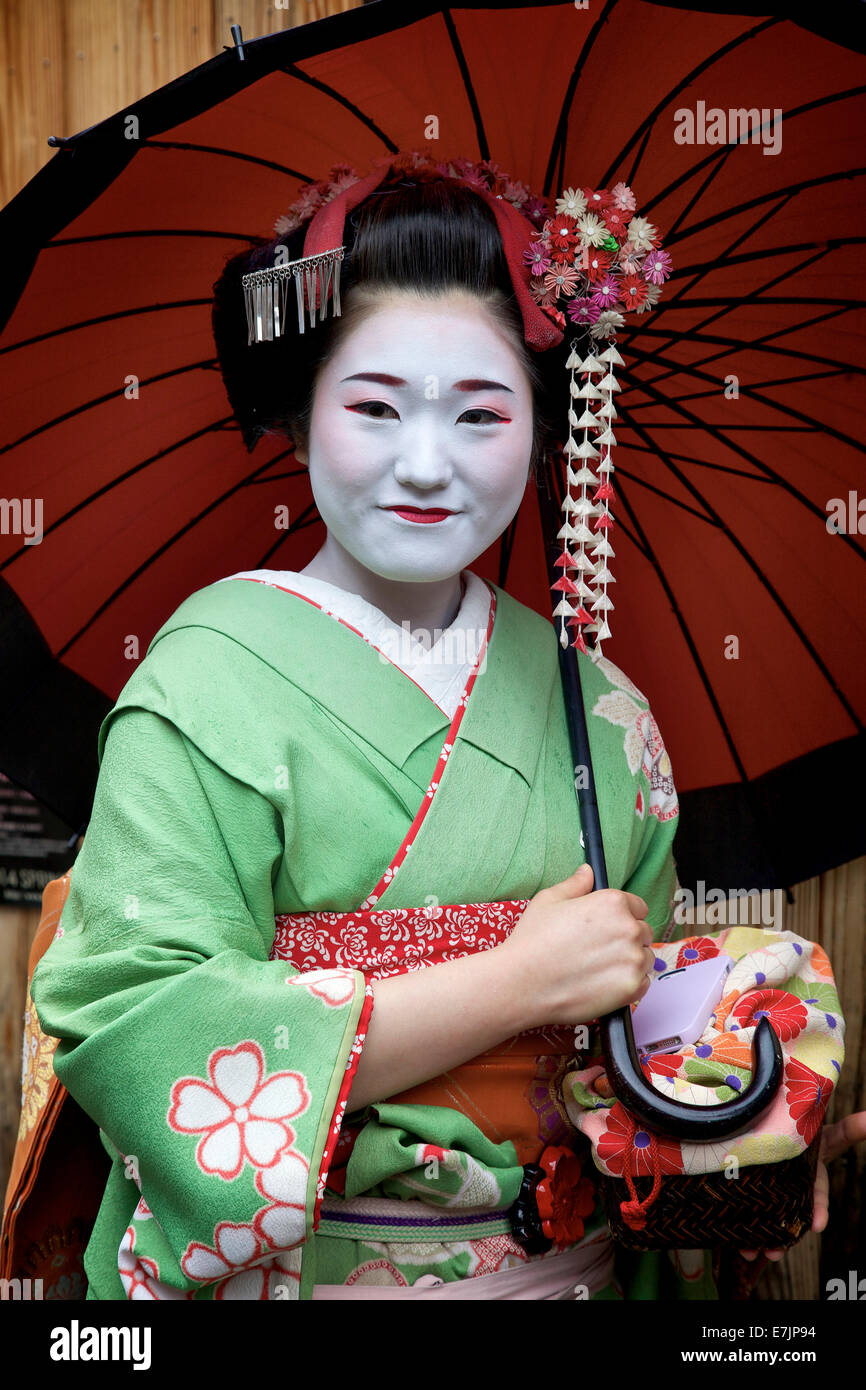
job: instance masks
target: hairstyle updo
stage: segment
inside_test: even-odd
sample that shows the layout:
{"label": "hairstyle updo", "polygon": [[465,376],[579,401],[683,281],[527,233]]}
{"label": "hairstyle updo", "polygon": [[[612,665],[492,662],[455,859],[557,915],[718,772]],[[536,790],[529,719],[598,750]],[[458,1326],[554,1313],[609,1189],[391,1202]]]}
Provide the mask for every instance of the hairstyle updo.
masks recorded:
{"label": "hairstyle updo", "polygon": [[563,362],[569,346],[536,354],[525,343],[522,316],[514,292],[496,220],[490,207],[467,186],[443,180],[403,183],[374,192],[346,218],[340,288],[342,315],[328,318],[301,334],[297,331],[294,284],[289,285],[287,332],[274,340],[249,345],[241,276],[277,264],[277,247],[286,247],[290,261],[302,257],[307,226],[229,258],[214,288],[212,323],[218,359],[229,401],[249,452],[263,435],[278,434],[306,450],[317,375],[334,352],[342,334],[352,331],[376,306],[378,291],[402,290],[432,297],[457,288],[479,296],[521,357],[532,388],[534,425],[530,469],[535,475],[545,451],[561,439],[565,400]]}

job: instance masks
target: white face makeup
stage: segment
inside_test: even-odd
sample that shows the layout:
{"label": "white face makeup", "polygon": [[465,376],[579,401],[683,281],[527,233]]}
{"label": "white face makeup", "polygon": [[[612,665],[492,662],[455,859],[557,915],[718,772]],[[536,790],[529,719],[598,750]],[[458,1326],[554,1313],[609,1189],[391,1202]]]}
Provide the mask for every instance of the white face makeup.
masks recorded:
{"label": "white face makeup", "polygon": [[[382,578],[405,582],[439,581],[457,575],[497,539],[515,515],[526,489],[533,436],[532,388],[520,358],[489,312],[472,296],[455,290],[433,300],[393,292],[352,332],[346,334],[317,380],[310,426],[308,463],[313,496],[328,531],[358,563]],[[391,507],[443,509],[453,514],[427,523],[410,520]]]}

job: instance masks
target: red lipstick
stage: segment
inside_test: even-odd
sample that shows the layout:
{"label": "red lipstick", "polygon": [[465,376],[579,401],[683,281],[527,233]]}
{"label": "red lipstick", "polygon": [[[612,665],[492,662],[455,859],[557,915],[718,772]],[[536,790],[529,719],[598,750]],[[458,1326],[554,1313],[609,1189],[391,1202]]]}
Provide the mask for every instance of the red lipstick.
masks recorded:
{"label": "red lipstick", "polygon": [[424,509],[409,507],[389,507],[385,509],[395,512],[408,521],[424,524],[443,521],[447,517],[455,513],[448,510],[439,508]]}

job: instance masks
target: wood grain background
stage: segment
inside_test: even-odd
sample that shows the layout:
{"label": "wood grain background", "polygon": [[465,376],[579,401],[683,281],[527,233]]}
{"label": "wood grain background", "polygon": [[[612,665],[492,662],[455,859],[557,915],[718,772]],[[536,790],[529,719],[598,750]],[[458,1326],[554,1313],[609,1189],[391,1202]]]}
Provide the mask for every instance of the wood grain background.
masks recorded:
{"label": "wood grain background", "polygon": [[[247,40],[355,7],[361,0],[287,0],[286,9],[256,0],[38,0],[0,0],[0,201],[5,205],[54,153],[47,143],[49,135],[68,136],[96,123],[212,56],[231,41],[230,25],[239,23]],[[833,964],[846,1026],[846,1063],[828,1113],[829,1121],[866,1108],[863,1005],[866,992],[863,931],[866,924],[866,861],[865,857],[796,886],[785,909],[784,928],[823,944]],[[831,1212],[828,1230],[822,1237],[809,1235],[780,1263],[765,1270],[752,1296],[759,1300],[823,1299],[826,1280],[856,1270],[866,1274],[863,1192],[866,1144],[831,1165]],[[0,1015],[3,1031],[0,1059],[0,1193],[4,1189],[19,1123],[22,1021],[28,950],[40,916],[37,909],[0,908]]]}

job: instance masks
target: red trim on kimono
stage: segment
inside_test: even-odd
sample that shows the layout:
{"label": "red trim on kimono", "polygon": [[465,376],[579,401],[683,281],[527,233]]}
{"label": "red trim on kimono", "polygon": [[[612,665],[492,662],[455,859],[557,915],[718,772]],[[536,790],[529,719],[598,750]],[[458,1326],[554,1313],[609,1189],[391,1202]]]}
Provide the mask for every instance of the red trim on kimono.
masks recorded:
{"label": "red trim on kimono", "polygon": [[317,1181],[312,1227],[314,1232],[318,1229],[321,1207],[333,1155],[339,1141],[343,1121],[351,1088],[358,1066],[374,1002],[372,986],[367,984],[365,988],[365,998],[346,1070],[339,1092],[327,1140],[322,1155]]}

